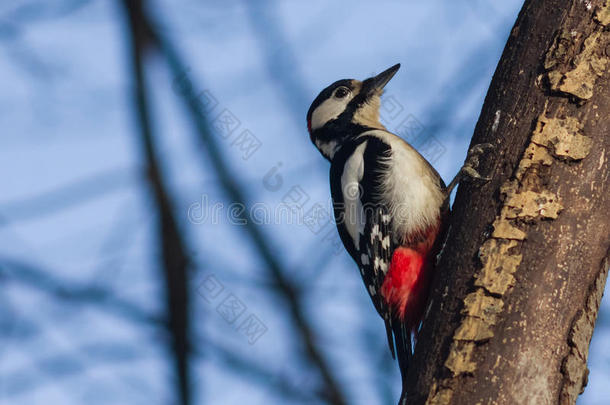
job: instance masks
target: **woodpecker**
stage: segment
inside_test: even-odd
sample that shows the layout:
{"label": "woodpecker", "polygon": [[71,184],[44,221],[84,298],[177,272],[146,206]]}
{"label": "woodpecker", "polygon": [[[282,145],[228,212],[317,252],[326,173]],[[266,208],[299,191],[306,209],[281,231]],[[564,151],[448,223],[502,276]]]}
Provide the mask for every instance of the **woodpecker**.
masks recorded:
{"label": "woodpecker", "polygon": [[486,149],[479,146],[448,187],[430,163],[403,139],[387,130],[379,121],[380,97],[385,86],[399,69],[400,64],[396,64],[383,72],[366,80],[344,79],[335,82],[323,90],[314,100],[307,114],[307,123],[310,139],[319,151],[330,163],[330,185],[336,223],[340,237],[347,251],[358,266],[367,291],[377,311],[384,321],[390,350],[394,358],[398,357],[403,385],[400,404],[406,403],[406,382],[407,370],[420,323],[425,310],[436,258],[444,240],[449,212],[449,196],[453,188],[465,174],[481,179],[471,163],[478,163],[478,155]]}

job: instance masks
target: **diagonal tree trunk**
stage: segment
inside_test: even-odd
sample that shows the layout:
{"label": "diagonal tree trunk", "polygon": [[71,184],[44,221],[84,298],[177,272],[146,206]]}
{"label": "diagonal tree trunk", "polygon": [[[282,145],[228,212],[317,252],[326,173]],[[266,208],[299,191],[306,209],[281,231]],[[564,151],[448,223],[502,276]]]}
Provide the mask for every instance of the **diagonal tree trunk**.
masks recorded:
{"label": "diagonal tree trunk", "polygon": [[421,332],[409,378],[409,404],[573,404],[586,385],[588,349],[608,271],[610,247],[610,182],[608,164],[610,153],[610,0],[528,0],[523,7],[498,65],[473,136],[472,144],[491,142],[497,147],[485,157],[480,168],[483,173],[491,173],[493,180],[481,186],[471,183],[460,186],[456,198],[448,240],[438,267],[429,311]]}

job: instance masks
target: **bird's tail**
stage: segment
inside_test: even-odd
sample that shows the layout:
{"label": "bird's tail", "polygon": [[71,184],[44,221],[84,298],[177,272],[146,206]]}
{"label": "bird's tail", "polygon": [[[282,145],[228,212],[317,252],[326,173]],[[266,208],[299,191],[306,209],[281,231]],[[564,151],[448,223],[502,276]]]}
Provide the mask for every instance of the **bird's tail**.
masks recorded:
{"label": "bird's tail", "polygon": [[381,288],[381,292],[391,312],[391,325],[394,338],[396,355],[398,361],[402,379],[402,392],[399,405],[406,405],[406,387],[408,367],[412,357],[414,342],[414,337],[422,316],[426,298],[427,282],[428,278],[425,255],[411,248],[401,246],[394,251],[390,265]]}
{"label": "bird's tail", "polygon": [[402,382],[402,390],[399,405],[406,405],[406,393],[408,367],[412,357],[412,332],[410,327],[402,320],[395,318],[392,323],[392,327],[394,335],[396,350],[396,355],[398,359]]}

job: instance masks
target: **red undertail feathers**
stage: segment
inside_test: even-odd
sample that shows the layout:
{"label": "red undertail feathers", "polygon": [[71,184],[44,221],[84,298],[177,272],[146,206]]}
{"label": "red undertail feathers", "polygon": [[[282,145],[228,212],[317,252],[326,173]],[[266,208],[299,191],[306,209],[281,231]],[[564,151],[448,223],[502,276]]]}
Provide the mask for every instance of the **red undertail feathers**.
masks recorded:
{"label": "red undertail feathers", "polygon": [[381,288],[381,292],[387,303],[407,325],[412,332],[416,333],[418,326],[422,319],[427,300],[430,274],[429,267],[428,258],[423,254],[413,249],[406,247],[398,247],[393,254],[389,269]]}

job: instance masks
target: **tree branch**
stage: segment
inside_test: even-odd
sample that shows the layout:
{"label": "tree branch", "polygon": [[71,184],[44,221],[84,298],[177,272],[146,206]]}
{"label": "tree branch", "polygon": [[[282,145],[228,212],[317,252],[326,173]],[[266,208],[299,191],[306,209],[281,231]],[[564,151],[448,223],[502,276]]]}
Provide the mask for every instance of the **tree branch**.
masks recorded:
{"label": "tree branch", "polygon": [[610,175],[607,163],[610,146],[610,83],[608,49],[610,42],[608,1],[592,1],[586,4],[575,0],[526,1],[515,25],[493,78],[471,144],[490,142],[497,147],[482,163],[481,172],[492,173],[493,180],[480,187],[473,184],[461,184],[456,197],[448,240],[437,269],[428,316],[423,325],[409,376],[409,404],[457,404],[468,403],[525,404],[572,404],[586,382],[586,361],[588,348],[607,273],[610,242]]}
{"label": "tree branch", "polygon": [[189,261],[185,244],[174,214],[174,205],[170,198],[164,178],[156,156],[148,103],[148,95],[143,62],[145,52],[151,41],[144,17],[141,0],[122,0],[127,15],[130,32],[134,85],[133,101],[138,121],[140,138],[144,152],[158,217],[158,236],[160,240],[162,253],[162,274],[164,281],[169,328],[172,337],[171,348],[175,362],[175,368],[178,378],[178,390],[182,405],[189,405],[191,398],[190,387],[189,354],[190,350],[189,293],[187,272]]}
{"label": "tree branch", "polygon": [[[278,291],[281,297],[287,302],[292,321],[299,333],[300,338],[305,347],[305,351],[312,364],[319,370],[324,382],[324,390],[331,403],[338,405],[343,405],[347,403],[341,390],[338,381],[329,363],[319,347],[312,328],[301,305],[300,294],[299,290],[286,275],[287,272],[272,252],[270,245],[259,226],[250,217],[248,210],[243,210],[239,213],[246,224],[243,228],[266,264],[270,275],[278,286]],[[235,203],[244,204],[247,200],[240,187],[229,171],[228,166],[224,160],[215,136],[211,132],[205,112],[199,102],[193,86],[189,80],[189,85],[184,87],[184,92],[179,93],[199,136],[199,140],[217,173],[223,188],[228,198]],[[182,60],[170,42],[163,38],[152,21],[146,15],[142,14],[142,25],[148,35],[166,58],[171,71],[175,77],[180,77],[187,69],[187,65]]]}
{"label": "tree branch", "polygon": [[111,291],[105,288],[87,285],[79,285],[61,278],[53,277],[54,271],[45,269],[41,270],[40,267],[8,258],[0,257],[0,276],[9,282],[16,281],[37,289],[59,299],[76,303],[94,305],[111,310],[116,314],[131,321],[158,326],[167,326],[164,318],[147,312],[135,304],[117,296]]}

